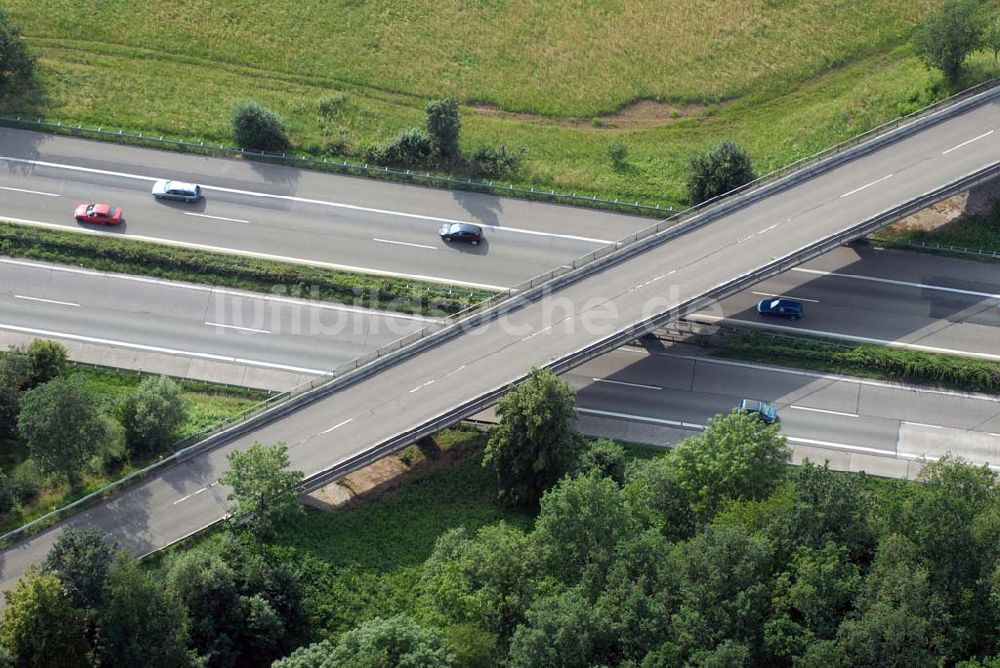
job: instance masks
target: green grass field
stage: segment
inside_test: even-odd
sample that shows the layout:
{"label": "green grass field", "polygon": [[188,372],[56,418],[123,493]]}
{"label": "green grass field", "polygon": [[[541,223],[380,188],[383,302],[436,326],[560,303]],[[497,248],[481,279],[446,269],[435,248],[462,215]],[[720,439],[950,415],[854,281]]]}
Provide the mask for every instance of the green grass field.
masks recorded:
{"label": "green grass field", "polygon": [[[763,173],[942,97],[937,77],[915,61],[906,42],[913,25],[942,0],[849,0],[815,3],[795,0],[699,1],[668,6],[654,0],[554,2],[332,2],[278,0],[253,8],[227,0],[180,0],[174,3],[74,2],[67,0],[10,0],[6,5],[40,54],[44,95],[0,100],[2,112],[33,113],[53,119],[215,142],[229,142],[228,115],[233,103],[251,96],[284,115],[297,148],[321,155],[356,157],[364,147],[420,122],[426,99],[455,94],[463,103],[463,149],[502,143],[529,147],[518,184],[676,206],[685,200],[683,184],[688,155],[728,137],[746,146]],[[1000,73],[990,55],[974,56],[965,84]],[[616,139],[628,145],[629,156],[623,165],[613,166],[606,149]],[[323,116],[318,103],[332,99],[337,103]]]}

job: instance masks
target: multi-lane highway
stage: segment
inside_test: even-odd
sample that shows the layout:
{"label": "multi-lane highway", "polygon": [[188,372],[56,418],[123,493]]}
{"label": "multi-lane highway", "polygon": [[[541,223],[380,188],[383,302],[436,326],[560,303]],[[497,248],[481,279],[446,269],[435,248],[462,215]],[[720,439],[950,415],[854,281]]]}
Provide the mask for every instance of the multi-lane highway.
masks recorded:
{"label": "multi-lane highway", "polygon": [[[308,474],[427,423],[433,418],[522,376],[529,367],[549,364],[612,334],[780,258],[791,258],[801,249],[894,207],[995,163],[1000,149],[1000,107],[992,101],[745,205],[679,237],[564,286],[548,298],[519,307],[500,320],[490,320],[467,329],[444,344],[423,351],[179,466],[173,466],[107,503],[81,513],[72,521],[106,527],[115,540],[135,549],[163,544],[221,516],[223,491],[211,486],[225,468],[225,454],[257,441],[289,443],[292,465]],[[59,530],[58,526],[4,552],[3,577],[7,587],[29,562],[41,560]]]}
{"label": "multi-lane highway", "polygon": [[[436,320],[274,295],[267,295],[9,259],[0,259],[0,343],[19,340],[15,335],[34,335],[158,355],[165,354],[202,361],[196,369],[214,379],[212,364],[238,364],[292,372],[290,383],[300,382],[301,374],[321,375],[362,354],[408,334]],[[862,247],[841,248],[725,300],[714,309],[692,316],[693,320],[776,328],[781,331],[804,332],[1000,359],[997,343],[1000,326],[1000,265],[898,251],[883,251]],[[780,294],[804,300],[807,316],[800,322],[765,320],[755,313],[754,304],[764,297]]]}
{"label": "multi-lane highway", "polygon": [[[306,171],[283,166],[172,153],[0,128],[0,211],[0,218],[62,229],[79,230],[239,254],[493,289],[509,288],[651,224],[651,219],[478,194],[438,190]],[[77,224],[71,215],[76,204],[87,201],[107,202],[124,208],[126,222],[113,228]],[[158,202],[149,193],[157,178],[188,180],[202,184],[205,199],[197,203]],[[472,222],[485,227],[485,241],[477,246],[443,243],[436,233],[442,222]]]}

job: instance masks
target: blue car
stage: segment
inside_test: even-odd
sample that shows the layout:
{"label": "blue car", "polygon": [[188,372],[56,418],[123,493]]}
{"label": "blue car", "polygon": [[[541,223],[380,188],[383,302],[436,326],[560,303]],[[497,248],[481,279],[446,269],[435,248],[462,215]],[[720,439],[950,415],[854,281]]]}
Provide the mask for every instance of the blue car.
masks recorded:
{"label": "blue car", "polygon": [[797,320],[802,317],[803,311],[803,304],[795,300],[784,298],[768,298],[760,301],[757,306],[757,312],[763,316],[772,316],[788,318],[792,320]]}
{"label": "blue car", "polygon": [[780,421],[776,407],[771,403],[764,401],[752,399],[741,399],[739,410],[756,416],[764,423],[769,425]]}

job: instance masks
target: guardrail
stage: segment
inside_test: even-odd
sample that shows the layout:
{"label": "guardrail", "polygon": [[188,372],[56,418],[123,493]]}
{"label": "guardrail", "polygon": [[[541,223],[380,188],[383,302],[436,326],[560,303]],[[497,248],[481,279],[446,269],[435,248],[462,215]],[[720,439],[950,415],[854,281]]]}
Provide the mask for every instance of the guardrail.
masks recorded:
{"label": "guardrail", "polygon": [[925,250],[932,250],[981,257],[1000,259],[1000,252],[935,243],[912,240],[893,240],[876,237],[872,237],[871,241],[880,245],[905,248],[917,248]]}
{"label": "guardrail", "polygon": [[[571,264],[544,273],[446,319],[444,326],[428,326],[339,367],[327,377],[317,378],[289,392],[281,402],[263,407],[240,421],[205,437],[201,442],[184,449],[164,460],[94,493],[84,499],[104,495],[168,462],[180,461],[210,449],[365,378],[386,367],[458,335],[462,328],[478,325],[540,297],[544,290],[573,282],[600,269],[708,223],[724,215],[872,150],[1000,95],[999,78],[974,87],[920,111],[874,129],[816,155],[805,158],[742,187],[652,225],[639,232],[574,260]],[[634,325],[584,351],[579,351],[549,366],[557,371],[575,366],[678,317],[721,297],[726,290],[734,291],[785,270],[841,244],[924,207],[944,197],[962,191],[997,175],[995,164],[876,217],[877,225],[868,221],[800,251],[753,274],[740,277],[647,322]],[[363,466],[405,445],[494,404],[510,385],[505,385],[370,449],[342,461],[306,480],[303,489],[313,489],[339,476]],[[0,537],[1,542],[24,531],[24,527]],[[83,499],[49,515],[78,507]],[[521,382],[524,376],[513,379],[512,383]]]}

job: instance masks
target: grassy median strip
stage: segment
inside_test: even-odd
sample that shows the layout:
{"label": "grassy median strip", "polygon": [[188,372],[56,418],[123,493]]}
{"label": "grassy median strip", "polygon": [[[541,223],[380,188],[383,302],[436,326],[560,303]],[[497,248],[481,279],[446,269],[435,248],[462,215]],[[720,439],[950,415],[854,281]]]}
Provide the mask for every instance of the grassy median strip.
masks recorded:
{"label": "grassy median strip", "polygon": [[727,336],[716,355],[721,357],[800,368],[827,373],[832,373],[946,388],[964,391],[994,393],[1000,391],[1000,363],[973,358],[870,345],[845,345],[821,339],[807,338],[780,338],[753,333]]}
{"label": "grassy median strip", "polygon": [[96,236],[38,228],[0,221],[0,255],[78,266],[96,270],[149,276],[265,293],[329,301],[406,313],[441,316],[457,312],[489,296],[489,291],[449,286],[392,277],[385,277],[192,249],[179,248],[104,235]]}

